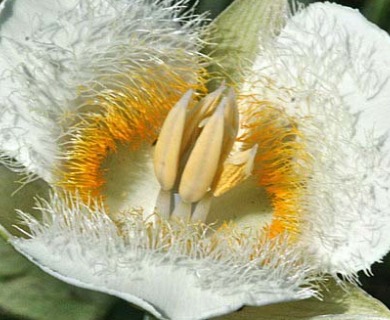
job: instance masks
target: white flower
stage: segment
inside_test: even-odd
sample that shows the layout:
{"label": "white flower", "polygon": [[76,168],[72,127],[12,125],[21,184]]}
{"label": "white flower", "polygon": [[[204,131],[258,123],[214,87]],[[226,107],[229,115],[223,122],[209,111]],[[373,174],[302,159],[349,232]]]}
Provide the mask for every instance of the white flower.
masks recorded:
{"label": "white flower", "polygon": [[389,124],[387,118],[390,113],[389,100],[389,79],[390,71],[389,60],[390,40],[388,34],[367,21],[357,11],[330,3],[322,4],[317,3],[310,6],[289,20],[281,33],[270,46],[265,46],[254,63],[252,77],[247,79],[244,90],[254,93],[260,98],[281,106],[286,113],[295,119],[299,131],[302,135],[301,141],[309,156],[310,171],[302,200],[304,226],[300,241],[302,246],[317,260],[318,268],[334,274],[339,273],[348,276],[359,270],[369,269],[370,265],[381,258],[389,250],[390,240],[388,236],[390,229],[390,157]]}
{"label": "white flower", "polygon": [[256,306],[306,298],[319,294],[315,282],[323,273],[338,274],[351,278],[381,258],[390,249],[389,156],[388,126],[383,115],[388,111],[386,91],[388,86],[390,41],[387,35],[370,24],[356,12],[331,4],[317,4],[288,17],[280,33],[260,43],[259,52],[237,93],[223,84],[214,92],[206,94],[206,59],[200,53],[201,18],[189,15],[179,18],[186,0],[174,5],[174,1],[78,1],[56,2],[48,7],[41,0],[31,7],[27,0],[5,1],[1,6],[0,103],[0,147],[3,163],[15,170],[28,172],[28,178],[41,177],[52,185],[51,199],[39,201],[42,222],[20,212],[31,232],[28,239],[17,238],[0,229],[14,247],[47,272],[71,284],[115,295],[140,306],[159,318],[184,319],[202,319],[234,311],[244,305]]}

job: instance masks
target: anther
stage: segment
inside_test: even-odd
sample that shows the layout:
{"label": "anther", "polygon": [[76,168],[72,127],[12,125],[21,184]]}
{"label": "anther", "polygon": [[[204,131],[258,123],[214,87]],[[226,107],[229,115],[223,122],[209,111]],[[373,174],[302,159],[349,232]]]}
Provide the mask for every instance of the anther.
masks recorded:
{"label": "anther", "polygon": [[163,125],[155,148],[154,157],[154,166],[155,174],[163,190],[167,191],[172,189],[175,183],[178,171],[179,163],[180,151],[185,124],[187,108],[193,93],[190,89],[179,101],[169,113]]}
{"label": "anther", "polygon": [[237,141],[239,122],[239,117],[235,94],[231,88],[224,96],[226,88],[223,83],[220,88],[203,98],[193,108],[189,107],[192,96],[192,91],[187,92],[169,113],[165,121],[156,145],[154,157],[155,174],[161,186],[161,190],[156,203],[156,210],[164,218],[174,217],[186,220],[199,221],[205,221],[209,212],[213,198],[229,190],[245,179],[251,174],[254,160],[257,150],[257,146],[247,150],[241,150]]}
{"label": "anther", "polygon": [[200,200],[208,191],[214,179],[215,174],[217,171],[220,160],[222,148],[224,132],[224,110],[226,103],[225,98],[218,106],[216,111],[210,118],[199,137],[194,147],[186,164],[179,186],[179,193],[183,201],[192,203]]}
{"label": "anther", "polygon": [[223,93],[226,88],[223,83],[219,88],[202,99],[196,107],[189,111],[188,118],[186,125],[186,129],[183,136],[182,150],[186,148],[190,145],[191,140],[198,136],[201,129],[207,121],[207,120],[213,113],[217,107]]}
{"label": "anther", "polygon": [[242,182],[250,176],[253,170],[255,159],[258,149],[258,145],[256,144],[250,149],[243,151],[238,151],[229,156],[224,163],[220,177],[216,182],[215,186],[213,186],[213,195],[217,197],[225,193],[234,187]]}

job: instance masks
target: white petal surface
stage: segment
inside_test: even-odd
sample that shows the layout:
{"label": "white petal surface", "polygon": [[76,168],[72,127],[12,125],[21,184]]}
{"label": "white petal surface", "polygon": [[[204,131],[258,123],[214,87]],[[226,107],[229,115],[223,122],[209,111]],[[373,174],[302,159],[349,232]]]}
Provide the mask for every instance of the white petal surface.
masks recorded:
{"label": "white petal surface", "polygon": [[381,258],[390,248],[390,142],[388,138],[390,110],[390,38],[386,33],[370,23],[357,11],[330,3],[318,3],[309,6],[291,18],[275,41],[262,49],[253,67],[251,78],[244,86],[244,91],[255,92],[262,98],[282,105],[289,114],[296,117],[300,130],[304,133],[307,147],[313,159],[312,176],[308,183],[303,219],[307,222],[302,237],[302,244],[314,258],[320,269],[334,274],[339,272],[347,276],[359,270],[368,268],[375,261]]}
{"label": "white petal surface", "polygon": [[[166,63],[181,67],[173,52],[180,52],[192,57],[195,61],[197,41],[196,19],[185,22],[179,27],[178,19],[179,8],[166,8],[172,3],[168,1],[161,3],[142,1],[54,1],[50,2],[44,1],[9,0],[5,3],[0,15],[0,141],[2,154],[16,159],[30,171],[51,182],[53,178],[51,172],[59,157],[58,140],[66,134],[71,121],[75,121],[75,113],[82,104],[78,96],[81,86],[96,90],[98,86],[108,88],[115,86],[111,77],[117,75],[149,63]],[[193,73],[187,71],[186,76],[192,82]]]}
{"label": "white petal surface", "polygon": [[[249,259],[253,242],[242,239],[239,247],[235,248],[231,241],[223,240],[214,248],[212,242],[190,227],[185,232],[175,236],[175,226],[171,224],[168,234],[161,233],[158,228],[146,229],[145,223],[132,214],[123,223],[126,228],[119,232],[117,226],[101,211],[94,211],[78,203],[72,211],[68,202],[63,202],[58,198],[53,198],[51,204],[43,206],[44,221],[41,223],[25,215],[26,221],[32,232],[32,239],[10,239],[10,243],[19,251],[47,272],[58,278],[74,285],[115,295],[140,306],[159,318],[180,319],[203,319],[231,312],[245,305],[259,306],[277,302],[304,299],[314,295],[314,290],[311,284],[311,268],[301,264],[300,256],[285,248],[272,246],[259,249],[259,259]],[[62,215],[58,215],[57,209]]]}
{"label": "white petal surface", "polygon": [[[59,23],[56,19],[60,13],[68,10],[74,6],[76,2],[71,0],[67,1],[55,1],[51,2],[39,1],[8,0],[3,3],[0,16],[0,143],[2,151],[8,156],[15,158],[31,171],[50,181],[48,169],[54,160],[55,146],[53,139],[50,135],[54,125],[48,119],[34,110],[34,100],[39,98],[33,95],[29,97],[24,96],[34,87],[35,69],[28,65],[28,54],[23,46],[28,46],[33,39],[35,31],[45,25]],[[38,39],[44,43],[50,39],[46,37]],[[25,92],[20,92],[23,81],[25,86]],[[25,79],[17,79],[24,73]],[[43,64],[35,66],[38,70]],[[47,65],[47,72],[52,71]],[[51,83],[44,84],[50,88]],[[18,43],[23,44],[19,48]],[[16,74],[15,70],[20,70]]]}
{"label": "white petal surface", "polygon": [[[259,306],[288,301],[304,299],[310,297],[310,294],[283,288],[280,283],[267,282],[264,278],[258,280],[256,294],[254,294],[251,287],[237,284],[235,290],[225,281],[225,288],[207,288],[207,278],[202,279],[202,273],[204,268],[199,261],[188,261],[181,259],[174,264],[161,263],[151,260],[137,264],[136,269],[132,266],[126,266],[126,256],[123,257],[124,264],[114,269],[105,269],[107,261],[95,256],[88,262],[76,263],[72,256],[76,253],[68,249],[68,256],[60,253],[54,254],[41,243],[23,242],[19,241],[14,244],[16,249],[49,274],[66,282],[84,288],[99,291],[119,297],[141,307],[160,319],[185,320],[205,319],[235,311],[245,305]],[[210,265],[210,270],[219,267]],[[66,239],[59,238],[58,242]],[[228,267],[223,269],[228,272]]]}
{"label": "white petal surface", "polygon": [[120,215],[120,213],[130,209],[142,209],[145,216],[153,214],[160,187],[154,173],[153,165],[151,157],[152,151],[150,147],[146,147],[136,152],[129,152],[128,149],[119,147],[116,153],[108,157],[103,165],[103,169],[106,173],[105,178],[107,182],[102,193],[106,196],[106,203],[110,211],[114,215]]}

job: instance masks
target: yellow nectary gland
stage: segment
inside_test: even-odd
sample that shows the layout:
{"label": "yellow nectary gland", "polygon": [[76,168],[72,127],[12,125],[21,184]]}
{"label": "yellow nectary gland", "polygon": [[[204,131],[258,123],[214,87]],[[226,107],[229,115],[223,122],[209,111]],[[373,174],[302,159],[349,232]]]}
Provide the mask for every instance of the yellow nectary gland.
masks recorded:
{"label": "yellow nectary gland", "polygon": [[242,103],[246,105],[245,110],[242,115],[242,125],[244,133],[239,139],[245,144],[249,145],[258,144],[258,151],[255,158],[253,173],[259,184],[265,188],[270,198],[274,210],[272,223],[265,230],[269,237],[275,237],[286,232],[294,238],[298,234],[301,228],[302,216],[305,205],[304,197],[308,179],[311,173],[312,160],[305,145],[305,138],[294,119],[286,115],[282,108],[278,108],[266,101],[260,101],[253,97],[248,97],[241,97]]}
{"label": "yellow nectary gland", "polygon": [[57,173],[57,185],[69,192],[78,194],[82,201],[87,201],[91,198],[102,198],[102,189],[105,184],[104,173],[101,166],[110,153],[115,153],[119,144],[126,144],[131,150],[136,150],[145,143],[152,144],[157,138],[159,130],[168,112],[181,96],[189,89],[205,91],[201,81],[196,84],[190,84],[185,77],[185,70],[176,73],[164,65],[154,65],[148,69],[141,69],[140,74],[122,75],[120,80],[113,77],[112,81],[118,80],[113,88],[106,88],[93,92],[85,90],[80,93],[83,102],[78,116],[81,120],[77,121],[71,128],[62,145],[63,161]]}

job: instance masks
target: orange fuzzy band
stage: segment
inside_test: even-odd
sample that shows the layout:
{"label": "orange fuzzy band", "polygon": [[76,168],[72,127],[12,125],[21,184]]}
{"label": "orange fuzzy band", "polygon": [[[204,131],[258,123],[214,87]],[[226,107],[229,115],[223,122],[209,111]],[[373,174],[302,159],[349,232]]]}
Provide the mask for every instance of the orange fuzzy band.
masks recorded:
{"label": "orange fuzzy band", "polygon": [[[172,70],[166,65],[152,66],[144,68],[137,74],[113,76],[112,82],[117,81],[115,85],[92,92],[92,90],[82,90],[80,94],[84,103],[79,108],[79,120],[72,127],[62,144],[63,160],[57,174],[57,185],[72,194],[77,193],[82,201],[87,202],[91,197],[101,199],[105,182],[105,173],[102,168],[104,161],[122,145],[135,150],[145,143],[152,144],[158,137],[159,131],[169,111],[188,89],[192,89],[202,93],[206,92],[201,78],[196,84],[189,84],[185,78],[186,70]],[[285,114],[282,110],[265,101],[260,101],[252,96],[241,96],[239,100],[244,107],[240,115],[240,126],[244,133],[239,138],[246,149],[258,144],[258,151],[254,161],[254,174],[259,184],[265,188],[272,202],[274,211],[271,225],[265,230],[270,239],[286,232],[293,236],[299,234],[307,182],[311,171],[311,158],[306,149],[304,136],[293,119]]]}
{"label": "orange fuzzy band", "polygon": [[254,174],[259,184],[265,188],[274,208],[272,224],[264,231],[272,238],[286,232],[293,237],[299,233],[304,203],[304,196],[309,175],[311,171],[311,158],[306,149],[303,135],[293,119],[267,101],[259,101],[253,97],[245,97],[244,100],[248,107],[242,116],[243,117],[242,126],[245,132],[241,139],[243,143],[249,145],[258,144],[258,151],[255,159]]}
{"label": "orange fuzzy band", "polygon": [[[113,89],[104,88],[96,93],[85,92],[83,96],[89,96],[80,108],[81,114],[81,120],[72,127],[63,144],[63,162],[57,173],[58,180],[57,185],[72,193],[77,192],[82,201],[86,201],[90,198],[102,198],[102,189],[105,184],[104,173],[102,169],[102,164],[109,154],[116,152],[118,146],[124,144],[134,150],[138,148],[144,143],[152,144],[157,138],[162,124],[168,112],[186,91],[190,89],[205,91],[201,84],[191,84],[184,78],[185,70],[170,71],[169,66],[163,65],[158,66],[154,65],[148,69],[142,69],[139,74],[121,75]],[[117,79],[113,76],[113,82]]]}

